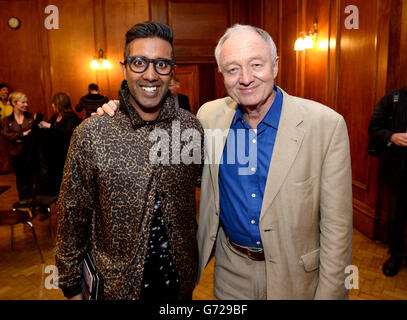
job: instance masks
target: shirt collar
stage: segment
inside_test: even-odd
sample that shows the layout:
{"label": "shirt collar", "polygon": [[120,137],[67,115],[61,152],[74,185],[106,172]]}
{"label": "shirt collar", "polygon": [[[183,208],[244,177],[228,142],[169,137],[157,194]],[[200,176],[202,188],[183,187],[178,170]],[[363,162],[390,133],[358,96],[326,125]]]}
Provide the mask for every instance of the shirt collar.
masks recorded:
{"label": "shirt collar", "polygon": [[[261,122],[276,129],[278,128],[281,111],[283,99],[283,96],[281,90],[275,85],[274,84],[274,89],[276,92],[276,96],[272,105],[268,112]],[[243,114],[241,109],[239,105],[236,111],[235,116],[232,122],[233,126],[235,126],[237,122],[243,120]]]}

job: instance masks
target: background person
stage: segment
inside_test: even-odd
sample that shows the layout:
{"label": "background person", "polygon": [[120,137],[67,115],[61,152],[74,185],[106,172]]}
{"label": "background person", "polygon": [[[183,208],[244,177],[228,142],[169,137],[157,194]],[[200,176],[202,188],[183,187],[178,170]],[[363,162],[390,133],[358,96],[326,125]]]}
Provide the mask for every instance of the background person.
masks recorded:
{"label": "background person", "polygon": [[13,111],[13,109],[8,100],[9,89],[7,85],[5,84],[0,84],[0,120],[1,120],[6,117],[10,116]]}
{"label": "background person", "polygon": [[109,101],[108,97],[104,96],[99,93],[99,88],[97,84],[91,83],[93,84],[89,84],[88,89],[88,94],[82,97],[77,105],[76,104],[75,110],[78,112],[82,112],[83,108],[84,109],[86,110],[86,117],[90,117],[93,112],[95,112],[97,108],[101,106],[108,101]]}
{"label": "background person", "polygon": [[[0,134],[0,173],[7,173],[12,171],[12,158],[9,153],[9,149],[10,145],[8,141]],[[13,107],[9,104],[8,99],[9,89],[6,84],[0,84],[0,131],[1,133],[2,127],[3,118],[10,116],[13,111]]]}
{"label": "background person", "polygon": [[34,123],[34,117],[27,110],[28,106],[28,102],[26,94],[19,92],[14,92],[9,95],[9,100],[13,108],[13,113],[9,116],[4,118],[2,124],[2,134],[11,144],[9,153],[12,156],[14,172],[16,176],[16,184],[18,192],[19,200],[27,199],[31,197],[30,181],[28,181],[29,174],[28,176],[27,170],[29,165],[27,162],[27,148],[24,147],[28,144],[30,134]]}
{"label": "background person", "polygon": [[170,84],[169,88],[175,98],[175,104],[176,106],[184,109],[191,112],[191,109],[189,100],[188,96],[178,93],[180,86],[179,80],[177,76],[174,76],[171,81]]}
{"label": "background person", "polygon": [[379,175],[385,182],[388,192],[388,215],[387,219],[388,223],[388,237],[390,248],[390,258],[384,263],[382,268],[383,272],[386,276],[395,276],[400,270],[406,255],[405,233],[407,214],[407,103],[407,86],[385,95],[377,105],[374,110],[369,128],[369,134],[372,142],[380,152],[379,159]]}
{"label": "background person", "polygon": [[80,124],[81,120],[72,109],[70,97],[65,93],[56,93],[52,98],[51,106],[54,111],[54,113],[49,122],[41,121],[38,128],[46,130],[40,133],[40,142],[44,156],[48,165],[48,182],[50,190],[52,194],[58,195],[62,178],[63,170],[72,134],[75,128]]}

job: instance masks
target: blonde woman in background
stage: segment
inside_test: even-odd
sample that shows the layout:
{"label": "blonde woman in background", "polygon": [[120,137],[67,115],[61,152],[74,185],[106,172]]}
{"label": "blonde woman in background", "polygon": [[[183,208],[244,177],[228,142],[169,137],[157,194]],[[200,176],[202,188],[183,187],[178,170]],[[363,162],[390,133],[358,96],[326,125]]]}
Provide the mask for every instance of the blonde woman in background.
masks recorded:
{"label": "blonde woman in background", "polygon": [[19,92],[14,92],[10,94],[9,99],[10,103],[13,108],[12,114],[2,120],[2,134],[11,144],[9,152],[12,157],[13,167],[16,177],[16,182],[19,198],[21,200],[30,198],[31,194],[28,181],[27,181],[27,175],[25,171],[27,166],[27,159],[24,146],[31,132],[34,123],[34,119],[31,113],[27,112],[28,102],[26,94]]}

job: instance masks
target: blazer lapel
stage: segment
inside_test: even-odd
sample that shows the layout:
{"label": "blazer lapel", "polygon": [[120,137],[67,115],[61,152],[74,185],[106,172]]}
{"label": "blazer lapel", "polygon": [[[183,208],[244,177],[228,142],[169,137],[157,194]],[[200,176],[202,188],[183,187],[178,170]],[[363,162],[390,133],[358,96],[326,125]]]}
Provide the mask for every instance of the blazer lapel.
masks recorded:
{"label": "blazer lapel", "polygon": [[304,136],[304,130],[298,127],[303,121],[301,111],[289,95],[280,89],[283,94],[283,106],[279,125],[271,161],[264,195],[260,220],[268,210],[281,187],[296,157],[302,143]]}

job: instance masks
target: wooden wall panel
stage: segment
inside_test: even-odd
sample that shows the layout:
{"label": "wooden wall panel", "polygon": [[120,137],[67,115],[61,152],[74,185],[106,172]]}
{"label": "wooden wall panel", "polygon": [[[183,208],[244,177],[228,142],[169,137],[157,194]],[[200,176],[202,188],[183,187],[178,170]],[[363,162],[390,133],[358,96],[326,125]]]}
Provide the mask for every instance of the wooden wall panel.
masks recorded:
{"label": "wooden wall panel", "polygon": [[304,84],[304,97],[327,105],[328,101],[328,70],[329,46],[330,8],[329,2],[325,0],[315,0],[313,1],[306,1],[305,6],[305,30],[313,29],[314,20],[318,22],[318,35],[314,42],[314,48],[305,52],[304,71],[306,76]]}
{"label": "wooden wall panel", "polygon": [[[85,0],[78,2],[58,0],[56,1],[42,1],[44,7],[49,4],[57,5],[59,12],[59,29],[55,30],[46,30],[48,39],[49,53],[48,51],[51,68],[52,95],[58,92],[64,92],[70,95],[73,107],[79,102],[80,97],[87,93],[87,85],[96,80],[90,69],[90,64],[92,59],[95,54],[94,45],[95,24],[94,23],[93,6],[94,4],[92,0]],[[50,98],[48,98],[48,112],[51,114]],[[88,12],[88,14],[83,14],[83,12]]]}
{"label": "wooden wall panel", "polygon": [[151,0],[149,1],[150,7],[150,20],[166,24],[168,25],[168,0]]}
{"label": "wooden wall panel", "polygon": [[[46,102],[44,98],[44,88],[41,84],[43,75],[41,49],[41,44],[40,29],[43,28],[43,21],[37,13],[37,3],[28,0],[6,1],[0,0],[0,32],[2,40],[0,43],[0,82],[9,84],[11,91],[20,91],[27,94],[29,106],[27,111],[44,113],[44,110]],[[21,21],[21,27],[15,30],[8,27],[7,20],[13,16],[18,17]]]}
{"label": "wooden wall panel", "polygon": [[265,20],[271,18],[264,15],[267,1],[269,4],[273,1],[265,0],[249,0],[251,1],[243,0],[232,0],[234,1],[229,1],[231,9],[231,17],[230,26],[237,24],[252,25],[260,28],[264,28]]}
{"label": "wooden wall panel", "polygon": [[[278,55],[282,54],[280,48],[279,25],[280,5],[280,1],[269,1],[265,0],[261,3],[263,3],[262,19],[264,24],[261,27],[269,33],[273,40],[277,48]],[[280,86],[281,78],[281,69],[276,80],[276,84]],[[280,62],[280,68],[281,66],[281,60]]]}
{"label": "wooden wall panel", "polygon": [[299,15],[301,15],[301,8],[298,0],[279,0],[279,8],[280,12],[279,19],[279,31],[280,35],[278,39],[282,39],[279,42],[278,53],[280,57],[279,82],[280,85],[288,94],[299,95],[299,89],[297,86],[298,63],[297,62],[301,54],[294,51],[294,44],[300,30],[299,21]]}
{"label": "wooden wall panel", "polygon": [[200,106],[199,99],[200,90],[199,85],[199,67],[196,65],[177,65],[176,74],[180,81],[180,86],[179,93],[181,93],[188,96],[190,102],[191,108],[191,112],[196,113]]}
{"label": "wooden wall panel", "polygon": [[329,3],[330,11],[329,18],[330,22],[329,26],[328,45],[328,64],[327,87],[327,105],[331,107],[332,109],[337,110],[338,79],[339,71],[339,62],[340,54],[337,50],[337,43],[340,39],[341,23],[340,0],[331,0]]}
{"label": "wooden wall panel", "polygon": [[[368,134],[367,130],[373,109],[378,100],[391,88],[394,89],[403,86],[402,78],[404,74],[400,68],[407,59],[402,49],[406,48],[407,22],[407,0],[378,0],[367,2],[359,0],[355,1],[346,0],[314,1],[302,0],[272,1],[272,5],[278,3],[280,13],[278,25],[279,53],[281,57],[280,78],[281,86],[291,93],[324,103],[344,116],[348,126],[351,148],[355,223],[355,227],[371,238],[385,241],[386,237],[386,192],[378,178],[378,160],[367,155]],[[318,46],[311,50],[295,53],[292,48],[296,37],[300,31],[308,31],[316,17],[318,21]],[[345,8],[349,5],[355,5],[359,10],[359,29],[348,30],[345,26],[346,17]]]}
{"label": "wooden wall panel", "polygon": [[368,135],[367,131],[370,120],[370,116],[375,102],[375,87],[377,54],[376,50],[377,28],[377,1],[372,1],[368,2],[364,1],[344,0],[341,4],[342,21],[345,21],[344,10],[347,5],[357,5],[361,13],[359,22],[360,30],[350,30],[346,29],[344,24],[341,24],[341,35],[339,47],[340,53],[339,69],[338,106],[337,111],[344,116],[348,126],[349,131],[353,169],[353,181],[355,186],[367,191],[369,173],[366,164],[368,161],[368,156],[367,152],[359,152],[362,150],[367,150],[368,139]]}
{"label": "wooden wall panel", "polygon": [[[400,51],[400,52],[405,53],[407,52],[407,0],[402,0],[402,8],[401,33],[400,37],[401,39],[400,44],[401,42]],[[397,87],[405,86],[407,83],[407,72],[405,72],[400,75],[400,80]],[[402,54],[401,59],[400,66],[402,70],[407,70],[407,54]]]}
{"label": "wooden wall panel", "polygon": [[389,76],[387,86],[387,92],[398,89],[407,84],[407,75],[405,71],[407,67],[407,0],[391,0],[391,16],[392,18],[390,22],[390,40],[391,46],[389,46]]}
{"label": "wooden wall panel", "polygon": [[200,58],[205,61],[213,61],[214,57],[214,49],[219,39],[229,25],[229,5],[228,1],[192,1],[170,0],[168,4],[168,18],[169,26],[173,29],[175,37],[174,42],[176,49],[176,56],[178,60],[193,60]]}
{"label": "wooden wall panel", "polygon": [[[120,61],[123,61],[123,56],[125,41],[125,34],[130,28],[136,24],[149,20],[149,1],[147,0],[130,1],[126,0],[105,0],[105,8],[104,12],[106,24],[105,24],[107,56],[112,65],[112,69],[105,71],[102,70],[98,71],[100,80],[104,77],[108,79],[107,89],[108,87],[107,95],[112,98],[116,99],[123,79],[123,74],[120,68]],[[102,44],[94,48],[97,50]]]}
{"label": "wooden wall panel", "polygon": [[[384,95],[407,84],[402,82],[405,75],[401,70],[407,66],[402,60],[406,58],[403,49],[407,50],[405,46],[407,31],[406,15],[407,11],[407,1],[391,0],[383,0],[379,1],[380,9],[378,32],[378,66],[375,102],[378,102]],[[375,213],[376,219],[376,225],[374,238],[386,242],[387,240],[387,190],[382,181],[378,179],[378,159],[370,156],[370,187],[376,186],[377,194],[369,193],[369,202]]]}

